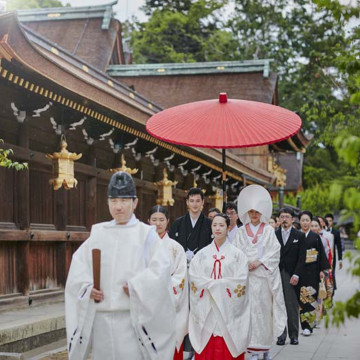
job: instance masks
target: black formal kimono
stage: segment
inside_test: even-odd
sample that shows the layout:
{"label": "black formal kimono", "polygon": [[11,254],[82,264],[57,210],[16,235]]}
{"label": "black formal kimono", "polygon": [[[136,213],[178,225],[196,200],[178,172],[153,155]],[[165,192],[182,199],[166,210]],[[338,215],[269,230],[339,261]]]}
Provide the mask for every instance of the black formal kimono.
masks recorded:
{"label": "black formal kimono", "polygon": [[189,213],[184,216],[177,218],[171,226],[169,233],[169,237],[177,241],[181,245],[182,245],[185,251],[190,250],[195,253],[211,243],[212,241],[211,234],[212,236],[211,224],[211,220],[204,216],[205,215],[201,213],[193,229]]}
{"label": "black formal kimono", "polygon": [[308,329],[312,332],[316,318],[316,314],[317,302],[320,278],[320,272],[326,270],[330,269],[330,265],[326,256],[324,248],[321,239],[318,234],[311,231],[310,230],[305,239],[306,249],[306,257],[302,275],[299,282],[300,288],[300,320],[302,329]]}

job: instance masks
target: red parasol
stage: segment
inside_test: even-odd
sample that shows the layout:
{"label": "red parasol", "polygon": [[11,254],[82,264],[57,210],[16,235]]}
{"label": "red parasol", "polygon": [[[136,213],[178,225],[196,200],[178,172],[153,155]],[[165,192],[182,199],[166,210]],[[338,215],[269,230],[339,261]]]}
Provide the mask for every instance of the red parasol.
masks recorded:
{"label": "red parasol", "polygon": [[301,118],[292,111],[274,105],[252,101],[228,99],[226,93],[219,93],[219,100],[205,100],[176,106],[162,111],[154,115],[147,121],[146,128],[149,134],[164,141],[180,145],[211,148],[223,148],[223,188],[225,197],[225,148],[253,147],[278,142],[290,137],[298,132],[301,127]]}

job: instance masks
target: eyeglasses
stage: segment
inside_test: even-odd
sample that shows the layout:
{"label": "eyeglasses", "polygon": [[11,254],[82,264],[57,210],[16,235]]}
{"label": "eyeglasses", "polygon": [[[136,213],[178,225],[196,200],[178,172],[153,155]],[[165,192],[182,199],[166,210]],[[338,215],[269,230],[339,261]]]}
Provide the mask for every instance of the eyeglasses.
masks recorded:
{"label": "eyeglasses", "polygon": [[237,212],[234,210],[226,212],[226,215],[229,216],[237,215]]}
{"label": "eyeglasses", "polygon": [[280,217],[278,218],[283,219],[290,219],[293,217],[290,215],[280,215]]}

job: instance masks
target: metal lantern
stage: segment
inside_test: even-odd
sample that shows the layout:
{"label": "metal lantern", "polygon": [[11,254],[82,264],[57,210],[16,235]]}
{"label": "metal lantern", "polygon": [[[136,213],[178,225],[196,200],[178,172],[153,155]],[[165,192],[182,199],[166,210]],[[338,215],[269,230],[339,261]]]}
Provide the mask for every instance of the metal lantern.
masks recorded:
{"label": "metal lantern", "polygon": [[120,171],[123,171],[128,173],[132,175],[137,173],[138,171],[138,169],[133,169],[126,167],[126,163],[125,158],[123,153],[121,156],[121,162],[122,166],[119,168],[110,169],[109,171],[113,173]]}
{"label": "metal lantern", "polygon": [[275,158],[271,156],[268,159],[268,171],[275,175],[276,176],[276,180],[275,185],[278,187],[285,187],[286,185],[286,181],[287,177],[286,174],[287,170],[282,168],[277,162]]}
{"label": "metal lantern", "polygon": [[69,190],[77,185],[77,181],[74,175],[74,162],[82,157],[81,152],[80,154],[72,153],[67,150],[67,145],[66,140],[64,135],[61,136],[61,151],[46,155],[47,158],[52,160],[52,168],[53,178],[49,180],[50,185],[52,185],[55,191],[64,186],[65,190]]}
{"label": "metal lantern", "polygon": [[163,173],[163,178],[162,180],[155,183],[156,186],[157,184],[158,190],[158,197],[156,201],[158,205],[166,206],[168,205],[173,206],[175,202],[175,201],[172,196],[172,186],[176,185],[179,182],[169,180],[166,168],[164,168]]}
{"label": "metal lantern", "polygon": [[215,207],[221,210],[223,206],[223,193],[221,189],[216,188],[216,191],[214,195],[209,196],[209,199],[211,199],[214,207]]}

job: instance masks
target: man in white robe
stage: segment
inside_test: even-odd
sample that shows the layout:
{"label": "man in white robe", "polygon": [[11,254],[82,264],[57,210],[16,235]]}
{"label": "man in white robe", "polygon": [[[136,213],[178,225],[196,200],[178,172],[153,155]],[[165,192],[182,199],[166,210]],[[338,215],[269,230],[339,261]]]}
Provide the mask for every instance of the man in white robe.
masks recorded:
{"label": "man in white robe", "polygon": [[[131,176],[124,172],[117,172],[112,176],[108,187],[109,209],[114,220],[94,225],[89,237],[74,254],[67,281],[65,292],[66,321],[69,360],[85,360],[92,346],[92,359],[97,360],[163,360],[172,358],[175,346],[175,307],[170,276],[171,264],[166,248],[153,227],[145,224],[136,219],[133,213],[137,205],[136,190],[135,184]],[[101,249],[101,275],[100,290],[95,289],[93,282],[92,249]]]}

